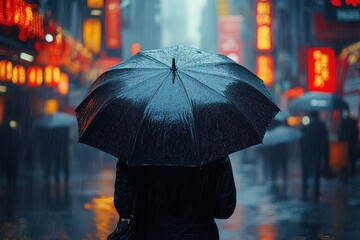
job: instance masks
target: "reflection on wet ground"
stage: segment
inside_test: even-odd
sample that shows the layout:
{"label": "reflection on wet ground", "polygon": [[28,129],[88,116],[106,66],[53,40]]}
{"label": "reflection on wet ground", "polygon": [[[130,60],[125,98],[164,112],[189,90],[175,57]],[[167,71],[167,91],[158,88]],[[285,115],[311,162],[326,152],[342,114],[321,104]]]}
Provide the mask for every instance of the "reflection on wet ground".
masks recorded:
{"label": "reflection on wet ground", "polygon": [[[277,183],[278,187],[271,187],[263,178],[260,163],[256,161],[244,161],[241,154],[232,154],[232,160],[237,189],[237,207],[232,217],[227,220],[217,220],[220,231],[220,235],[222,240],[249,239],[265,240],[292,239],[296,240],[305,239],[333,239],[356,240],[360,234],[360,177],[350,179],[347,184],[335,179],[322,179],[321,197],[318,204],[307,201],[302,201],[300,196],[301,184],[299,168],[295,159],[290,165],[291,169],[285,191],[280,178]],[[104,239],[114,229],[118,217],[113,206],[113,189],[115,169],[115,160],[108,160],[98,159],[86,163],[75,160],[72,161],[72,171],[68,188],[64,185],[57,185],[52,181],[48,184],[43,180],[41,170],[36,167],[29,173],[25,168],[21,173],[17,189],[7,193],[5,180],[1,178],[0,183],[0,239]]]}

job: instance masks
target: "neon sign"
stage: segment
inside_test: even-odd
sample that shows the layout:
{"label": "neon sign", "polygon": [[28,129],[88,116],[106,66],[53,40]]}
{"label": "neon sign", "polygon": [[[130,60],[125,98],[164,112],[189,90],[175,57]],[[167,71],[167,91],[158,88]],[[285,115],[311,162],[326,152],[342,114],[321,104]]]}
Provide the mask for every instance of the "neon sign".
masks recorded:
{"label": "neon sign", "polygon": [[310,91],[331,92],[335,92],[336,88],[335,75],[335,51],[331,48],[310,48],[308,51],[308,90]]}
{"label": "neon sign", "polygon": [[256,48],[257,50],[266,51],[271,51],[273,48],[272,26],[272,5],[271,0],[257,0],[256,3],[256,7],[255,5],[256,11],[255,15],[256,17],[255,21],[256,23]]}

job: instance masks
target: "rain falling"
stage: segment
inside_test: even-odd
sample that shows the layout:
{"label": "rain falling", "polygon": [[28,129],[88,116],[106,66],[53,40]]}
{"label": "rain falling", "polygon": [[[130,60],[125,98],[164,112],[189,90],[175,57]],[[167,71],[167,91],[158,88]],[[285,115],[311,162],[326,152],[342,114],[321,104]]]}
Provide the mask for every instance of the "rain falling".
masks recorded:
{"label": "rain falling", "polygon": [[126,235],[126,239],[279,240],[321,239],[358,240],[360,235],[360,117],[360,0],[64,0],[0,0],[0,240],[55,239],[114,240]]}

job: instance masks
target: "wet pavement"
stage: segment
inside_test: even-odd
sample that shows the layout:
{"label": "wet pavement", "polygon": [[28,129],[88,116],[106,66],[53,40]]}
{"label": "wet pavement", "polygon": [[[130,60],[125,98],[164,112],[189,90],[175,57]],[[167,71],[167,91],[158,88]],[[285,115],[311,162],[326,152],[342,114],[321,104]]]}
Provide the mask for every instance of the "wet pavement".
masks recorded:
{"label": "wet pavement", "polygon": [[[283,188],[283,183],[281,177],[276,183],[278,187],[272,188],[264,178],[262,171],[261,160],[244,158],[242,152],[231,155],[237,190],[237,206],[232,218],[225,220],[216,220],[220,230],[220,237],[224,240],[250,240],[254,239],[261,240],[286,239],[294,240],[315,239],[327,239],[358,240],[360,235],[360,177],[350,178],[346,184],[337,178],[331,179],[321,178],[321,194],[318,204],[308,201],[302,201],[300,193],[301,182],[299,165],[297,159],[291,159],[289,166],[290,170],[286,189]],[[113,229],[116,224],[117,218],[112,199],[116,160],[96,154],[93,159],[90,154],[88,160],[71,159],[71,172],[68,189],[63,186],[56,187],[53,178],[48,185],[43,177],[40,163],[35,162],[32,168],[22,166],[19,174],[18,187],[11,192],[7,192],[4,176],[0,177],[0,239],[104,239]]]}

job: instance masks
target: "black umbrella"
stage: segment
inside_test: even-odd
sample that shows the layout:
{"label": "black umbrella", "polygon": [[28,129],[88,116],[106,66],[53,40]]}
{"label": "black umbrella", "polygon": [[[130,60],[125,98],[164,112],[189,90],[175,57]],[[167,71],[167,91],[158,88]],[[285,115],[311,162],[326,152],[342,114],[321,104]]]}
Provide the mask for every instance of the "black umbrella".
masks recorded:
{"label": "black umbrella", "polygon": [[302,132],[298,130],[291,127],[285,126],[278,126],[273,129],[267,131],[264,136],[263,145],[269,146],[271,145],[275,145],[283,143],[291,142],[299,139],[302,138],[303,134]]}
{"label": "black umbrella", "polygon": [[43,116],[39,118],[34,121],[34,127],[39,128],[61,128],[68,127],[72,126],[76,124],[76,117],[73,115],[65,113],[59,112],[52,115],[49,115]]}
{"label": "black umbrella", "polygon": [[132,166],[145,165],[176,166],[199,166],[244,148],[260,143],[270,122],[279,110],[275,104],[262,81],[250,71],[224,56],[204,52],[197,49],[181,46],[140,52],[122,63],[111,68],[100,76],[91,86],[88,93],[76,110],[79,129],[79,141],[100,149],[117,157]]}
{"label": "black umbrella", "polygon": [[342,97],[335,94],[327,93],[312,92],[308,92],[295,99],[291,102],[289,106],[289,110],[293,112],[304,112],[328,110],[348,110],[349,108],[348,104],[346,102]]}

